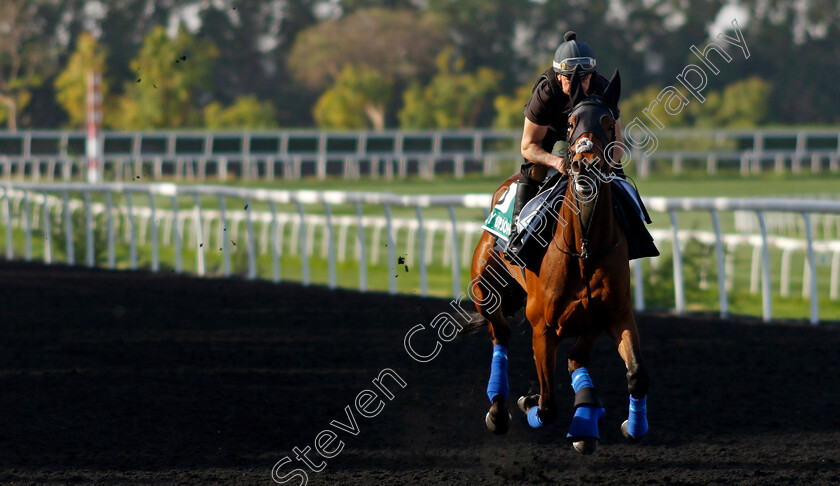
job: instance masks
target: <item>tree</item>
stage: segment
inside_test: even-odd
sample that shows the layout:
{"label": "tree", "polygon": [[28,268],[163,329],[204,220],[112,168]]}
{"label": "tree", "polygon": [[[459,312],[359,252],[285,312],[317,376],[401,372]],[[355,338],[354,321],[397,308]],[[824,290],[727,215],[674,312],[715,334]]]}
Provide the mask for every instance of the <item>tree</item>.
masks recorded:
{"label": "tree", "polygon": [[355,68],[351,66],[346,66],[332,87],[325,92],[319,99],[313,111],[314,117],[320,128],[327,129],[362,129],[370,127],[380,131],[385,129],[385,109],[390,99],[393,86],[393,81],[374,70],[365,67]]}
{"label": "tree", "polygon": [[[57,100],[67,113],[69,118],[67,125],[74,128],[84,127],[86,119],[86,110],[88,77],[90,73],[97,72],[103,76],[101,90],[104,101],[108,101],[109,83],[105,75],[107,69],[106,60],[108,53],[107,49],[99,44],[89,33],[83,33],[78,37],[75,50],[61,74],[56,78],[54,85]],[[106,116],[102,125],[106,125],[108,121]]]}
{"label": "tree", "polygon": [[757,77],[751,77],[727,85],[721,93],[712,93],[697,114],[697,125],[732,128],[753,128],[767,119],[770,101],[771,84]]}
{"label": "tree", "polygon": [[225,108],[218,102],[213,102],[206,106],[204,112],[204,127],[211,130],[234,129],[263,129],[274,128],[278,126],[276,119],[276,110],[270,102],[265,101],[261,102],[255,95],[237,97],[233,105]]}
{"label": "tree", "polygon": [[504,129],[521,129],[524,123],[524,107],[531,95],[532,91],[532,85],[520,85],[513,95],[499,95],[494,100],[494,106],[496,113],[493,123],[493,128]]}
{"label": "tree", "polygon": [[421,16],[413,10],[400,10],[367,9],[356,11],[336,21],[324,21],[300,33],[296,39],[288,59],[288,64],[296,80],[313,90],[323,89],[337,79],[347,65],[372,69],[384,76],[399,81],[410,80],[434,71],[434,59],[445,41],[440,20],[429,16]]}
{"label": "tree", "polygon": [[31,90],[40,86],[53,64],[54,51],[47,46],[39,37],[41,29],[37,13],[38,3],[27,0],[3,0],[0,4],[0,121],[7,120],[9,131],[16,131],[18,116],[31,98]]}
{"label": "tree", "polygon": [[437,58],[437,62],[439,71],[424,89],[417,82],[404,92],[404,108],[399,112],[400,126],[407,129],[430,128],[458,128],[475,127],[485,103],[498,86],[501,76],[499,72],[483,67],[471,74],[464,73],[464,58],[456,57],[452,48],[444,50]]}
{"label": "tree", "polygon": [[157,27],[148,34],[138,55],[131,63],[131,68],[137,78],[127,83],[124,96],[120,101],[120,119],[117,124],[122,128],[137,129],[192,127],[199,126],[201,119],[201,112],[196,104],[200,92],[211,88],[208,80],[218,54],[213,42],[197,39],[180,26],[175,39],[170,39],[163,27]]}

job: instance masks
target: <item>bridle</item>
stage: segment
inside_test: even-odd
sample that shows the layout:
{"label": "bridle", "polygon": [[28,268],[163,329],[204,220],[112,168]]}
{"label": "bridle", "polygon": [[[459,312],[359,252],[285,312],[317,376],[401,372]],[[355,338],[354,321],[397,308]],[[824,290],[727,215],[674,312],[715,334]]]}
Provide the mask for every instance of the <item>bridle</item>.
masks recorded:
{"label": "bridle", "polygon": [[[566,152],[566,159],[571,170],[572,166],[571,161],[576,154],[582,152],[591,152],[595,144],[587,137],[583,137],[583,133],[591,133],[601,143],[602,147],[608,147],[615,137],[613,131],[608,138],[602,127],[600,121],[602,116],[608,116],[613,119],[611,111],[600,101],[587,99],[577,105],[569,116],[578,115],[578,121],[569,135],[568,140],[574,140],[574,144],[568,144]],[[593,201],[586,201],[582,204],[591,205],[586,226],[583,222],[583,211],[580,198],[575,196],[578,222],[582,232],[580,253],[564,250],[556,243],[556,238],[552,239],[557,249],[563,253],[578,259],[583,263],[596,259],[616,249],[621,241],[621,236],[608,248],[595,251],[590,251],[588,247],[590,234],[601,194],[600,187],[605,177],[595,177],[596,181],[582,174],[580,169],[575,173],[570,170],[569,187],[566,198],[570,194],[577,195],[579,190],[578,178],[584,177],[588,180],[587,185],[591,185],[595,193]],[[599,167],[592,163],[586,163],[589,171],[600,171]],[[574,248],[574,244],[567,244],[568,247]],[[606,176],[601,172],[600,176]]]}

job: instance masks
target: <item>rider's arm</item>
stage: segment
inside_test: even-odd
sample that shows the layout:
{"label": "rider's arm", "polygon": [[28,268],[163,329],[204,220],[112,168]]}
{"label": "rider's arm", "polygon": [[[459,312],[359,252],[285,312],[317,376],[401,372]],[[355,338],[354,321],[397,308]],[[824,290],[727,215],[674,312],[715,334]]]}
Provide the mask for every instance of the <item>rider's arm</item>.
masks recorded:
{"label": "rider's arm", "polygon": [[545,137],[548,130],[547,126],[537,125],[526,117],[525,119],[522,139],[521,144],[521,153],[524,158],[529,161],[537,164],[555,168],[562,173],[566,173],[563,167],[563,158],[552,154],[544,150],[540,144]]}

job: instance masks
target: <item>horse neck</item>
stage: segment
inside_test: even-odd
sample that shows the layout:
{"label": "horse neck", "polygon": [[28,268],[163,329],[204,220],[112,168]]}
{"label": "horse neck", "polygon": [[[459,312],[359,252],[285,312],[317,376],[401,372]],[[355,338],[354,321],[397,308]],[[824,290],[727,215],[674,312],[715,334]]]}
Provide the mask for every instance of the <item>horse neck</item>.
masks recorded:
{"label": "horse neck", "polygon": [[[567,191],[564,203],[559,216],[565,224],[558,224],[555,234],[555,239],[561,247],[570,247],[573,241],[575,248],[564,248],[568,251],[577,252],[581,250],[581,240],[585,235],[588,240],[588,251],[596,251],[614,244],[619,229],[612,206],[613,206],[610,183],[599,184],[597,201],[577,204],[570,182]],[[585,208],[586,204],[594,204],[591,220]],[[585,232],[582,226],[589,223],[589,229]],[[577,213],[574,208],[581,207],[581,212]]]}

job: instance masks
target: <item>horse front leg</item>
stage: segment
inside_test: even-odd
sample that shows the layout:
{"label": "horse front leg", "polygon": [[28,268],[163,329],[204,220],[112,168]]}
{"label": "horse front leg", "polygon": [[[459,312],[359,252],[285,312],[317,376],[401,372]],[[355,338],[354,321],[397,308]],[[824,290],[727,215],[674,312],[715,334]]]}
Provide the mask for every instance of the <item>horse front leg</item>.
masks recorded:
{"label": "horse front leg", "polygon": [[599,439],[598,423],[605,411],[587,369],[591,356],[593,345],[597,338],[597,333],[579,336],[569,353],[568,360],[568,369],[571,376],[571,383],[575,393],[574,416],[566,437],[567,441],[571,443],[575,450],[583,454],[593,454],[597,448]]}
{"label": "horse front leg", "polygon": [[[558,415],[554,390],[554,377],[556,366],[556,355],[559,339],[555,333],[543,324],[536,324],[532,330],[532,343],[536,368],[540,385],[540,395],[522,396],[518,401],[519,408],[526,413],[529,425],[533,428],[539,428],[548,423],[556,422]],[[542,321],[532,321],[541,323]]]}
{"label": "horse front leg", "polygon": [[634,318],[631,313],[627,318],[622,320],[615,326],[610,329],[610,333],[617,346],[619,353],[626,365],[629,397],[629,408],[628,419],[622,423],[621,428],[623,434],[629,441],[638,441],[648,432],[648,423],[646,415],[646,399],[649,383],[648,374],[641,360],[640,353],[639,332]]}

